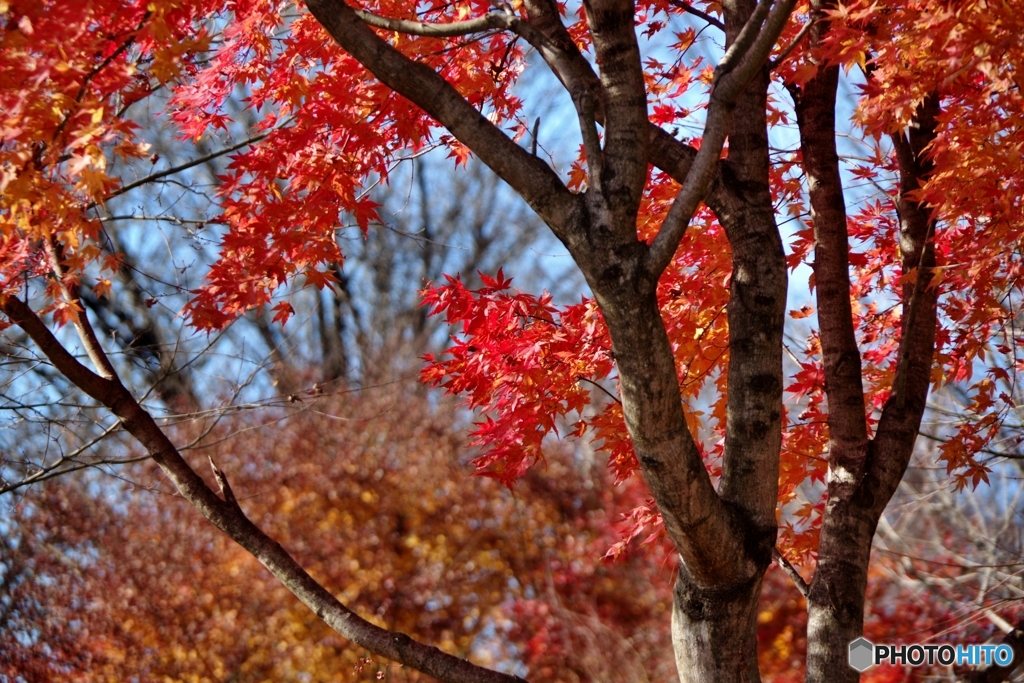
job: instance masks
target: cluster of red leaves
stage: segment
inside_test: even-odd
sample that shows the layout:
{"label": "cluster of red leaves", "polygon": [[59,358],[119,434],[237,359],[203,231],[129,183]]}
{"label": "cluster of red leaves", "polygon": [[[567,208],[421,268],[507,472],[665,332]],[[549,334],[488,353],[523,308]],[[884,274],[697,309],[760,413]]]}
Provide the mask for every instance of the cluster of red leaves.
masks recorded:
{"label": "cluster of red leaves", "polygon": [[511,486],[531,465],[543,460],[542,444],[546,436],[557,433],[559,420],[575,414],[572,431],[579,435],[587,428],[583,412],[590,402],[590,386],[608,377],[613,367],[610,344],[596,304],[590,300],[560,309],[552,305],[550,295],[533,296],[512,289],[500,269],[495,278],[480,274],[484,286],[476,291],[467,290],[459,278],[449,277],[447,286],[424,290],[424,301],[433,314],[445,313],[447,323],[461,325],[461,336],[454,339],[443,361],[427,355],[428,366],[421,375],[426,382],[443,385],[449,393],[465,394],[468,406],[485,411],[485,419],[474,428],[474,443],[485,450],[475,463],[481,471]]}
{"label": "cluster of red leaves", "polygon": [[[434,142],[435,125],[423,112],[368,75],[364,68],[327,38],[312,15],[289,16],[285,11],[291,3],[248,0],[230,4],[234,17],[222,34],[223,43],[209,62],[174,92],[173,116],[186,136],[197,138],[230,125],[223,105],[239,86],[245,89],[249,108],[260,115],[255,134],[265,135],[261,143],[235,155],[217,193],[229,231],[222,240],[221,253],[187,310],[195,327],[218,330],[246,310],[269,302],[275,290],[301,274],[309,284],[321,287],[334,280],[325,267],[342,261],[335,234],[349,219],[365,231],[377,213],[363,186],[368,178],[384,179],[403,153],[415,153]],[[501,34],[474,41],[430,39],[388,34],[394,47],[434,68],[497,122],[513,121],[521,103],[507,91],[522,67],[520,49]],[[384,2],[364,8],[391,17],[443,21],[488,11],[487,3],[432,3],[414,8],[403,2]],[[464,150],[446,137],[456,158],[464,160]],[[292,309],[281,303],[277,318],[285,322]],[[449,56],[457,47],[458,60]]]}
{"label": "cluster of red leaves", "polygon": [[[48,310],[53,310],[58,321],[65,320],[71,305],[60,287],[77,284],[85,267],[96,260],[107,271],[116,267],[116,258],[98,246],[99,224],[88,211],[114,193],[122,182],[108,173],[116,159],[129,160],[145,156],[148,146],[138,137],[138,125],[122,115],[130,106],[169,84],[210,42],[201,20],[211,11],[209,1],[189,0],[173,3],[119,0],[88,2],[45,2],[6,0],[0,4],[0,270],[0,295],[20,289],[28,278],[50,271],[54,258],[41,246],[60,241],[60,268],[66,272],[65,282],[51,281],[47,284]],[[110,283],[102,279],[98,286],[101,294]]]}
{"label": "cluster of red leaves", "polygon": [[[170,93],[168,113],[181,138],[208,141],[214,148],[251,140],[253,144],[237,152],[216,191],[218,214],[207,220],[227,225],[219,257],[186,310],[197,329],[219,329],[245,311],[269,302],[275,291],[298,275],[317,287],[332,281],[326,267],[341,261],[335,233],[349,218],[365,230],[376,211],[362,187],[368,178],[383,181],[400,156],[434,144],[435,124],[421,111],[370,77],[364,68],[330,41],[310,14],[295,14],[292,3],[258,0],[189,0],[181,3],[120,0],[75,3],[6,0],[2,3],[0,65],[0,224],[4,238],[1,274],[7,290],[53,266],[39,248],[40,240],[59,239],[69,286],[80,281],[85,266],[99,258],[106,269],[116,268],[116,255],[104,253],[94,209],[119,193],[126,183],[110,171],[116,159],[128,161],[148,154],[141,130],[132,119],[132,106],[157,92]],[[495,121],[524,128],[515,118],[521,103],[507,91],[522,68],[522,50],[502,34],[475,41],[388,36],[398,49],[436,69]],[[444,21],[487,12],[486,2],[408,6],[398,1],[365,7],[388,16]],[[228,108],[240,95],[252,115],[253,127],[247,131],[233,121]],[[47,292],[55,309],[69,306],[57,285]],[[277,308],[279,320],[286,320],[291,308],[286,303]]]}
{"label": "cluster of red leaves", "polygon": [[[484,287],[469,291],[458,278],[449,277],[446,285],[430,287],[423,291],[424,303],[460,331],[443,357],[427,356],[423,380],[444,387],[448,393],[464,395],[467,406],[482,413],[483,418],[475,427],[473,444],[483,451],[475,463],[480,473],[497,478],[510,487],[532,465],[543,461],[546,439],[557,435],[590,436],[599,441],[618,484],[633,476],[638,465],[622,416],[621,406],[614,394],[614,361],[609,337],[595,301],[587,298],[576,304],[556,307],[547,293],[537,297],[511,288],[511,282],[500,271],[494,278],[481,274]],[[692,431],[701,433],[703,412],[690,408],[704,388],[715,384],[719,398],[714,403],[707,461],[712,474],[718,475],[725,418],[724,367],[727,357],[724,309],[728,288],[703,286],[709,277],[727,284],[731,270],[729,251],[720,227],[708,218],[689,231],[676,268],[666,275],[659,288],[662,310],[678,360],[680,390],[688,402],[683,406]],[[639,501],[622,525],[625,536],[609,553],[617,556],[631,539],[661,524],[655,509]],[[645,200],[651,235],[656,227],[655,213],[667,211],[673,191],[669,184],[662,183]]]}

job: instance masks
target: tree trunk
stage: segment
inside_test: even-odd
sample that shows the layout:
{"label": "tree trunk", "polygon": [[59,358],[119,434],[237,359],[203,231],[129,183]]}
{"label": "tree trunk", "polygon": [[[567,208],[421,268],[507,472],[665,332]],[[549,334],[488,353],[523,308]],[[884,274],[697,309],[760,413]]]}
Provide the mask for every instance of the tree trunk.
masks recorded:
{"label": "tree trunk", "polygon": [[863,627],[865,593],[867,585],[867,573],[873,536],[878,521],[858,510],[856,505],[840,500],[830,500],[827,514],[830,522],[823,526],[819,543],[819,560],[807,599],[808,611],[806,681],[826,683],[852,683],[859,680],[859,673],[848,664],[848,644],[862,635]]}
{"label": "tree trunk", "polygon": [[758,666],[756,633],[758,605],[762,582],[763,572],[744,584],[716,589],[702,589],[694,583],[685,568],[681,568],[674,591],[671,635],[679,679],[682,683],[725,682],[741,682],[746,683],[760,681]]}
{"label": "tree trunk", "polygon": [[[845,215],[835,210],[842,197],[834,137],[834,115],[837,67],[822,69],[796,98],[806,170],[809,178],[816,240],[815,271],[819,278],[818,301],[829,413],[830,443],[827,499],[818,551],[818,564],[808,597],[808,652],[806,681],[815,683],[857,681],[860,675],[848,665],[848,645],[862,635],[869,560],[876,525],[902,478],[912,456],[930,385],[933,351],[935,343],[937,290],[927,285],[936,262],[932,243],[935,225],[928,209],[914,201],[914,194],[932,168],[924,152],[934,137],[938,103],[933,97],[922,105],[909,132],[892,135],[900,170],[898,205],[900,220],[899,246],[904,274],[917,270],[917,278],[904,284],[901,294],[903,311],[897,369],[874,438],[868,441],[861,380],[861,361],[853,335],[853,319],[840,305],[849,301]],[[822,280],[845,281],[847,286],[825,288]]]}

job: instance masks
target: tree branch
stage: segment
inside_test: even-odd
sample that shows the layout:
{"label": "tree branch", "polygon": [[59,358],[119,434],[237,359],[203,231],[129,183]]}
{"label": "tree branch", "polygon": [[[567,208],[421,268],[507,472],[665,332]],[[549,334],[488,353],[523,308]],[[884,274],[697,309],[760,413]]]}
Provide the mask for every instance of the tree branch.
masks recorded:
{"label": "tree branch", "polygon": [[[90,441],[69,453],[63,455],[51,464],[42,467],[32,474],[20,480],[0,485],[0,496],[26,486],[89,467],[94,467],[106,464],[121,465],[148,459],[148,455],[141,458],[135,458],[111,460],[101,459],[96,461],[84,462],[77,461],[76,458],[111,434],[119,430],[121,426],[120,421],[115,421],[112,425]],[[67,463],[74,463],[66,467],[62,467]]]}
{"label": "tree branch", "polygon": [[561,20],[557,6],[549,0],[523,0],[529,18],[528,22],[519,21],[512,24],[512,30],[527,41],[541,56],[572,97],[578,97],[577,92],[584,89],[592,94],[595,121],[603,124],[605,94],[598,78],[591,65],[579,51]]}
{"label": "tree branch", "polygon": [[11,321],[17,325],[31,338],[59,372],[93,399],[102,403],[104,398],[113,388],[116,378],[104,378],[90,370],[65,349],[37,315],[23,302],[15,296],[8,295],[0,304],[0,309]]}
{"label": "tree branch", "polygon": [[705,21],[709,24],[716,27],[721,30],[725,31],[725,24],[718,19],[702,11],[695,8],[691,5],[681,0],[668,0],[668,4]]}
{"label": "tree branch", "polygon": [[728,73],[737,66],[757,39],[761,31],[761,27],[767,17],[772,5],[772,0],[760,0],[738,34],[727,48],[716,69],[716,79]]}
{"label": "tree branch", "polygon": [[798,33],[788,45],[782,49],[778,55],[774,59],[769,62],[769,69],[773,70],[783,63],[792,52],[810,32],[816,21],[810,20],[805,23]]}
{"label": "tree branch", "polygon": [[46,243],[46,249],[51,262],[51,269],[67,302],[71,306],[74,325],[88,356],[99,374],[106,379],[111,379],[116,376],[116,372],[98,339],[88,319],[88,315],[85,307],[78,292],[78,285],[69,285],[66,281],[66,276],[63,263],[63,249],[61,244],[54,235]]}
{"label": "tree branch", "polygon": [[573,97],[583,141],[588,174],[588,184],[595,192],[602,193],[602,179],[603,153],[596,125],[593,101],[588,90],[580,89],[577,95]]}
{"label": "tree branch", "polygon": [[413,640],[404,634],[377,627],[354,613],[311,577],[283,548],[249,520],[235,501],[221,500],[184,459],[165,434],[116,377],[104,378],[89,370],[70,354],[30,307],[13,295],[0,301],[0,310],[15,324],[23,329],[61,373],[87,394],[110,409],[127,431],[141,443],[183,496],[209,520],[255,557],[294,594],[330,627],[357,645],[378,655],[406,665],[447,683],[523,683],[520,678],[487,669]]}
{"label": "tree branch", "polygon": [[[854,449],[831,457],[828,498],[819,541],[819,559],[808,600],[808,637],[824,645],[808,653],[808,681],[835,681],[837,668],[846,666],[846,652],[841,648],[863,632],[863,609],[872,541],[879,518],[903,477],[912,455],[929,391],[937,323],[937,289],[908,282],[901,291],[904,308],[898,365],[893,390],[882,411],[874,439],[862,450]],[[928,208],[916,202],[912,193],[919,188],[931,168],[923,152],[935,135],[938,104],[935,98],[916,113],[912,137],[893,135],[899,158],[900,192],[898,199],[903,273],[918,267],[918,282],[929,282],[935,256],[930,238],[935,224]],[[842,680],[856,681],[856,673],[843,668]],[[833,409],[830,396],[830,426]],[[855,429],[853,422],[844,428]],[[846,417],[854,419],[853,410]]]}
{"label": "tree branch", "polygon": [[801,595],[806,599],[810,588],[809,584],[804,580],[802,576],[783,554],[776,547],[773,551],[773,558],[779,566],[790,578]]}
{"label": "tree branch", "polygon": [[[781,0],[769,12],[766,8],[770,0],[762,0],[734,43],[720,62],[717,68],[700,150],[696,154],[680,191],[650,247],[645,265],[649,275],[658,276],[667,267],[701,201],[704,199],[716,171],[721,151],[730,128],[732,112],[738,99],[757,70],[763,68],[765,61],[795,6],[795,0]],[[755,17],[767,13],[763,28],[757,33]],[[734,48],[741,38],[750,47],[744,51]]]}
{"label": "tree branch", "polygon": [[[849,244],[845,200],[835,140],[835,111],[839,72],[839,65],[821,65],[816,75],[801,89],[792,88],[803,155],[803,166],[807,180],[815,242],[813,266],[827,401],[830,448],[830,479],[839,485],[841,479],[851,489],[859,482],[867,449],[868,437],[862,381],[862,361],[855,335],[849,271]],[[827,24],[819,24],[811,38],[816,46]],[[815,26],[816,15],[805,27]]]}
{"label": "tree branch", "polygon": [[[647,152],[648,136],[645,129],[648,123],[646,93],[643,68],[634,23],[635,8],[632,0],[594,0],[583,3],[599,70],[599,77],[604,95],[604,176],[601,180],[601,204],[613,215],[636,215],[647,177]],[[613,219],[608,227],[630,241],[636,242],[635,226]]]}
{"label": "tree branch", "polygon": [[[210,153],[173,167],[151,174],[111,192],[103,199],[106,201],[126,193],[138,187],[202,164],[219,157],[260,141],[267,137],[270,133],[264,133],[252,137],[230,146]],[[90,209],[96,206],[95,201],[85,208]]]}
{"label": "tree branch", "polygon": [[484,16],[468,20],[449,23],[437,23],[388,18],[362,10],[354,10],[354,14],[371,26],[400,33],[428,37],[458,37],[490,30],[509,30],[513,15],[509,12],[490,12]]}
{"label": "tree branch", "polygon": [[[517,22],[512,29],[536,49],[571,96],[579,89],[584,89],[592,93],[595,121],[602,126],[604,122],[604,89],[590,64],[580,53],[560,18],[557,7],[549,0],[524,0],[530,22]],[[648,137],[648,161],[682,185],[686,182],[686,178],[697,152],[694,148],[679,141],[654,123],[647,123]]]}
{"label": "tree branch", "polygon": [[212,455],[208,455],[209,462],[214,477],[226,502],[240,509],[238,502],[228,482],[225,474],[214,462]]}
{"label": "tree branch", "polygon": [[926,148],[935,137],[936,121],[939,110],[937,97],[933,95],[921,105],[908,134],[899,133],[892,136],[899,164],[900,188],[897,200],[900,222],[900,250],[903,256],[902,271],[906,275],[916,270],[916,277],[904,284],[902,293],[903,315],[897,367],[892,394],[883,409],[875,438],[876,452],[886,456],[874,458],[869,464],[871,477],[878,482],[885,499],[876,503],[878,514],[900,481],[912,454],[931,383],[931,373],[937,323],[937,289],[931,286],[931,274],[936,261],[933,245],[935,223],[930,210],[913,199],[913,193],[919,189],[933,168],[925,153]]}

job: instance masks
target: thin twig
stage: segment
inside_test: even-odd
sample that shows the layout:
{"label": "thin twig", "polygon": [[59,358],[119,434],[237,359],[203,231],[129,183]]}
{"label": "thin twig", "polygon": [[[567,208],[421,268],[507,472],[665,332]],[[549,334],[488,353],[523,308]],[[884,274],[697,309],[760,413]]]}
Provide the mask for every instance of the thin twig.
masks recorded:
{"label": "thin twig", "polygon": [[228,482],[225,474],[215,463],[211,455],[208,455],[209,462],[215,479],[220,487],[220,491],[223,495],[226,502],[239,508],[237,500]]}
{"label": "thin twig", "polygon": [[[56,470],[47,469],[43,475],[31,480],[23,480],[0,487],[0,495],[4,494],[34,483],[40,483],[57,477],[61,477],[83,469],[94,468],[98,469],[105,465],[115,465],[120,466],[144,461],[152,458],[152,454],[147,453],[143,455],[125,459],[107,459],[90,462],[75,461],[75,464]],[[106,472],[109,476],[114,476],[110,472]]]}
{"label": "thin twig", "polygon": [[87,443],[67,454],[62,456],[51,465],[43,467],[38,471],[19,481],[0,486],[0,495],[34,483],[40,482],[61,474],[79,469],[109,463],[118,464],[123,461],[108,461],[102,460],[97,462],[79,463],[77,467],[72,468],[58,469],[66,462],[73,461],[80,455],[120,428],[122,423],[119,418],[113,424]]}
{"label": "thin twig", "polygon": [[585,382],[601,390],[602,391],[613,400],[621,405],[622,403],[620,399],[609,391],[609,390],[600,384],[594,381],[584,377],[578,377],[577,381],[581,382]]}
{"label": "thin twig", "polygon": [[780,52],[775,59],[769,62],[769,69],[773,70],[783,63],[790,54],[810,31],[816,21],[807,21],[791,42],[784,48]]}
{"label": "thin twig", "polygon": [[716,18],[702,11],[695,8],[691,5],[681,0],[667,0],[669,4],[703,20],[712,25],[724,31],[725,29],[724,23]]}
{"label": "thin twig", "polygon": [[[268,136],[269,132],[251,137],[234,145],[197,158],[178,166],[169,168],[145,177],[111,192],[103,199],[106,201],[130,191],[138,187],[191,168],[260,141]],[[96,207],[96,201],[86,207],[86,210]]]}
{"label": "thin twig", "polygon": [[805,599],[808,597],[810,587],[793,565],[782,555],[778,548],[773,548],[773,559],[791,579],[795,585],[797,589]]}

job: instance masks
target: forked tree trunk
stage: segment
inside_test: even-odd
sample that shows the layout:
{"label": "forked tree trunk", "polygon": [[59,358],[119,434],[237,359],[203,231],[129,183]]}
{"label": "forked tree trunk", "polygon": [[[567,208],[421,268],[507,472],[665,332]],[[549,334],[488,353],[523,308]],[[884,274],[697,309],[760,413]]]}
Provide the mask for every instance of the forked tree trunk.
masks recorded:
{"label": "forked tree trunk", "polygon": [[[829,439],[827,494],[815,573],[808,595],[808,647],[806,679],[809,683],[854,683],[860,676],[848,663],[848,645],[862,635],[869,562],[874,532],[885,507],[902,478],[911,457],[929,389],[936,324],[936,289],[926,286],[936,258],[932,246],[935,227],[927,208],[913,202],[913,193],[932,169],[924,151],[934,138],[937,101],[925,101],[908,132],[892,135],[899,164],[899,246],[904,274],[918,269],[917,281],[904,284],[901,294],[903,315],[898,358],[892,389],[872,439],[868,434],[862,379],[862,362],[854,331],[849,270],[849,242],[844,194],[836,145],[835,113],[839,66],[822,65],[808,84],[790,87],[795,103],[814,226],[816,292],[828,411]],[[835,6],[833,0],[812,0],[815,20],[809,39],[813,50],[829,30],[826,11]]]}

